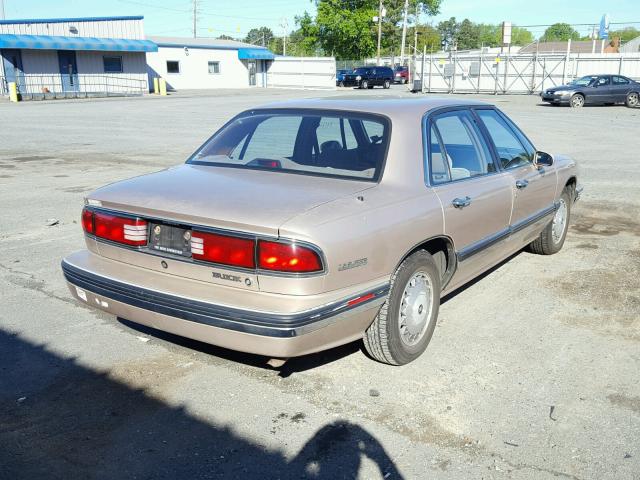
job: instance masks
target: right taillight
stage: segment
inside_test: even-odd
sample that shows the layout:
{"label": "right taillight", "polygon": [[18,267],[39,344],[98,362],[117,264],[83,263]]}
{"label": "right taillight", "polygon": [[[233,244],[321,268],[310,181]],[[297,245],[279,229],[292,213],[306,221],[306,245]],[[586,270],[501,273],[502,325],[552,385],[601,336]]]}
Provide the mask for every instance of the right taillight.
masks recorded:
{"label": "right taillight", "polygon": [[85,208],[82,212],[81,220],[83,229],[86,233],[93,234],[94,232],[94,216],[92,211]]}
{"label": "right taillight", "polygon": [[294,243],[283,243],[264,240],[258,240],[258,265],[260,269],[275,271],[297,273],[306,273],[322,271],[322,262],[317,252],[310,248]]}

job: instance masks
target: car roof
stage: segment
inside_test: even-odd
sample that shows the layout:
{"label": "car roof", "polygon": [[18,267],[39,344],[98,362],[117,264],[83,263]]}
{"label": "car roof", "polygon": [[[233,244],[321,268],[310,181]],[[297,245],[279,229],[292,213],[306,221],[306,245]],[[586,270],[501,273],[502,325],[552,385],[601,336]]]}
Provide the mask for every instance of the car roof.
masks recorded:
{"label": "car roof", "polygon": [[307,109],[330,110],[339,110],[378,114],[389,116],[393,121],[394,117],[406,119],[409,114],[420,118],[427,112],[437,108],[461,106],[494,106],[488,103],[471,100],[463,100],[455,98],[431,97],[420,97],[412,98],[384,95],[386,96],[367,96],[362,98],[346,97],[342,96],[323,98],[297,99],[270,103],[256,108],[259,109]]}

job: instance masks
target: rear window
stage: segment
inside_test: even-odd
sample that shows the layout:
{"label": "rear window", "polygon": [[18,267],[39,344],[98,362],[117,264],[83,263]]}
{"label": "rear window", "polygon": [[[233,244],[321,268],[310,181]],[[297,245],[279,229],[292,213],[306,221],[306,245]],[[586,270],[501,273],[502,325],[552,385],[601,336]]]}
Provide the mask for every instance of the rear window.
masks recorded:
{"label": "rear window", "polygon": [[332,112],[301,110],[265,111],[247,112],[238,116],[212,137],[189,159],[188,163],[234,168],[263,170],[374,181],[379,180],[384,162],[390,135],[389,122],[386,118],[374,115],[348,112]]}

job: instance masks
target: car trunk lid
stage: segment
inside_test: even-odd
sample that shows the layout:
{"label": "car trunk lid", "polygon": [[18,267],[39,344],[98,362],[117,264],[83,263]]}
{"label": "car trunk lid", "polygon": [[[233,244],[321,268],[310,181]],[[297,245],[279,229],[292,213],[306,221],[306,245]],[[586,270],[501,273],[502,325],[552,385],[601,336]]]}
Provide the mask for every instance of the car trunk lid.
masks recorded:
{"label": "car trunk lid", "polygon": [[177,167],[115,183],[99,189],[89,196],[91,203],[98,204],[105,208],[133,213],[143,216],[171,220],[188,224],[202,225],[257,234],[277,235],[279,226],[292,217],[325,203],[369,188],[373,185],[368,182],[345,180],[325,177],[258,170],[192,165],[186,164]]}

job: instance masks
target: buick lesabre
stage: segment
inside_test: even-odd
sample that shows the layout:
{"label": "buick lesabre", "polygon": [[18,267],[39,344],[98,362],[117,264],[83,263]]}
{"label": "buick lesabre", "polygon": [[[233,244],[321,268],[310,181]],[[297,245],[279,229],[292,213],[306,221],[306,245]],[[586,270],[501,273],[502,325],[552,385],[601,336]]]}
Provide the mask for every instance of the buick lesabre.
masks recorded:
{"label": "buick lesabre", "polygon": [[137,323],[228,348],[284,360],[361,339],[370,357],[396,366],[414,360],[425,350],[434,332],[441,298],[525,247],[538,254],[554,254],[563,247],[573,205],[580,193],[575,162],[568,157],[539,151],[515,123],[493,105],[453,99],[328,99],[280,102],[240,113],[216,132],[184,164],[103,187],[88,195],[81,217],[87,249],[67,256],[61,265],[72,295],[81,302]]}

